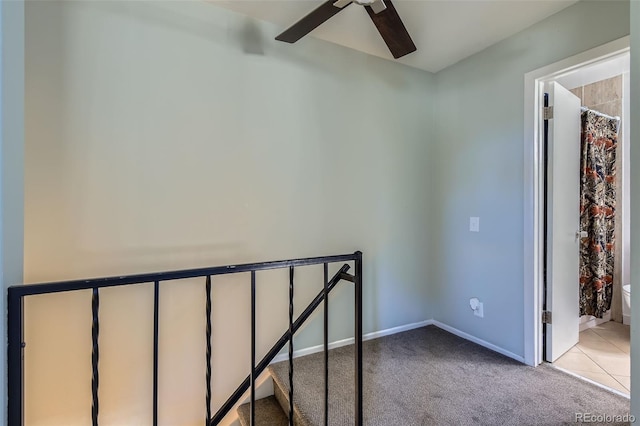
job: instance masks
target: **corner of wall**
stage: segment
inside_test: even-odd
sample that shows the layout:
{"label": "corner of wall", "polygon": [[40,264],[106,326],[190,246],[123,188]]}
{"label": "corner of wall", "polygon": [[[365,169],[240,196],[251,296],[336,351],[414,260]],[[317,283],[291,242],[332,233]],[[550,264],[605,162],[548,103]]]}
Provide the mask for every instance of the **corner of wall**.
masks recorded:
{"label": "corner of wall", "polygon": [[[2,292],[0,299],[0,312],[3,312],[3,323],[0,329],[0,340],[6,343],[7,335],[6,308],[6,288],[11,285],[22,283],[23,271],[23,203],[24,131],[24,0],[0,2],[0,285]],[[6,354],[3,349],[0,353],[0,377],[3,384],[0,388],[0,424],[6,420],[7,387],[6,374]]]}

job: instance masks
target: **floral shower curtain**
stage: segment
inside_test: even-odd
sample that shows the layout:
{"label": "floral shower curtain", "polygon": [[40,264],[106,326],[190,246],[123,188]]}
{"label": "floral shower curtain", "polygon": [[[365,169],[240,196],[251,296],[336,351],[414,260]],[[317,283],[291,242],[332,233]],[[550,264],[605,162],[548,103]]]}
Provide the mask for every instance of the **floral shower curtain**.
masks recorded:
{"label": "floral shower curtain", "polygon": [[580,250],[580,315],[592,315],[601,319],[605,312],[611,308],[614,266],[616,190],[616,170],[615,165],[619,119],[610,117],[591,110],[584,110],[582,114],[581,153],[581,197],[580,210],[581,230],[587,232],[588,237],[581,239]]}

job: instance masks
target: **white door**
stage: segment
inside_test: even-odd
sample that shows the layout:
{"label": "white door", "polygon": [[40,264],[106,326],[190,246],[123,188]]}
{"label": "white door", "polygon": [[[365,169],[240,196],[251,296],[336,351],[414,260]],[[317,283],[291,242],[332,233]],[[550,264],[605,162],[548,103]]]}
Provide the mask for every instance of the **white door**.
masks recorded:
{"label": "white door", "polygon": [[546,325],[546,360],[550,362],[554,361],[578,343],[579,335],[579,221],[580,153],[580,99],[556,82],[550,82],[546,91],[549,95],[549,105],[553,107],[553,118],[549,120],[547,177],[548,181],[547,208],[547,311],[551,311],[551,323]]}

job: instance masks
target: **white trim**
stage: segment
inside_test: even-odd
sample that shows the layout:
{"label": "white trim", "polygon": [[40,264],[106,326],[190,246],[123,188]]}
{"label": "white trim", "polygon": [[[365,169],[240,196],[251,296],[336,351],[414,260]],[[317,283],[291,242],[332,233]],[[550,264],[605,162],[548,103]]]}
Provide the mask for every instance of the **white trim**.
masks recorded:
{"label": "white trim", "polygon": [[622,247],[622,254],[621,258],[622,264],[621,268],[622,272],[622,285],[631,284],[631,258],[630,253],[631,242],[630,238],[631,232],[631,216],[630,212],[631,200],[631,192],[630,190],[632,186],[630,177],[631,159],[630,155],[632,142],[631,137],[631,98],[630,69],[623,75],[623,108],[622,129],[623,133],[622,142],[622,187],[623,191],[622,198],[622,218],[623,228],[621,245]]}
{"label": "white trim", "polygon": [[453,334],[457,336],[470,341],[493,351],[501,354],[508,357],[520,362],[524,363],[524,358],[521,356],[513,353],[493,344],[450,326],[435,320],[431,321],[435,326]]}
{"label": "white trim", "polygon": [[542,334],[541,330],[542,294],[541,287],[542,245],[541,207],[542,187],[541,128],[539,114],[541,109],[543,92],[540,85],[577,71],[584,66],[593,65],[629,53],[630,47],[630,36],[622,38],[528,73],[524,77],[524,199],[524,283],[524,363],[535,366],[542,362]]}
{"label": "white trim", "polygon": [[596,386],[616,394],[625,398],[630,399],[630,394],[625,393],[616,389],[612,388],[585,377],[568,370],[549,363],[549,366],[562,372],[577,378],[592,384]]}
{"label": "white trim", "polygon": [[[404,325],[370,333],[363,335],[363,341],[371,340],[382,337],[431,325],[435,326],[450,333],[513,359],[524,363],[524,359],[522,356],[515,354],[500,347],[433,319],[423,321]],[[295,358],[321,352],[325,349],[323,345],[319,345],[294,351],[293,356]],[[345,339],[329,343],[329,350],[352,344],[354,343],[354,337]],[[288,360],[288,354],[281,354],[276,356],[271,364]]]}
{"label": "white trim", "polygon": [[[524,358],[484,340],[478,338],[434,319],[404,325],[370,333],[363,335],[363,341],[372,340],[378,338],[431,325],[435,326],[450,333],[508,357],[519,362],[525,363]],[[260,399],[274,394],[272,377],[265,370],[256,381],[259,388]],[[630,395],[624,393],[554,365],[548,364],[550,366],[561,371],[626,398],[630,398]],[[325,346],[319,345],[295,351],[292,356],[295,358],[322,352]],[[329,344],[329,349],[334,349],[354,343],[354,337],[333,342]],[[275,357],[271,364],[288,360],[288,354],[280,354]],[[233,412],[242,404],[248,402],[248,391],[244,393],[245,398],[240,400],[234,407]],[[233,420],[237,419],[237,415],[234,415]]]}
{"label": "white trim", "polygon": [[362,337],[364,341],[378,338],[403,332],[423,327],[434,324],[434,320],[432,319],[427,320],[395,327],[384,330],[379,331],[366,334]]}
{"label": "white trim", "polygon": [[[370,340],[422,327],[434,324],[434,320],[427,320],[419,322],[413,323],[369,333],[363,335],[363,341]],[[295,358],[321,352],[324,350],[324,345],[318,345],[294,351],[293,356]],[[329,350],[352,344],[354,344],[355,340],[354,338],[348,338],[329,343]],[[284,353],[276,356],[271,363],[275,363],[288,360],[288,354]]]}

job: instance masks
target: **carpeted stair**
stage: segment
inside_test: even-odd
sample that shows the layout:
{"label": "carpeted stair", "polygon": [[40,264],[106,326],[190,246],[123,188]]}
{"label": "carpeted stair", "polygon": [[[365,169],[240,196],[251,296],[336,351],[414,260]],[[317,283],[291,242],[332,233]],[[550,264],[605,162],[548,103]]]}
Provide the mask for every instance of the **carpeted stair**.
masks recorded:
{"label": "carpeted stair", "polygon": [[[274,395],[261,399],[255,401],[255,426],[288,426],[289,403],[288,392],[288,388],[282,381],[286,375],[288,381],[288,361],[269,366],[269,371],[273,379]],[[238,407],[238,414],[241,426],[250,426],[250,404],[246,403]],[[302,417],[298,407],[295,403],[294,405],[294,424],[297,426],[311,426],[308,420]],[[277,366],[277,370],[273,370],[274,366]],[[297,398],[294,395],[294,404]],[[283,370],[285,375],[281,377]]]}
{"label": "carpeted stair", "polygon": [[[283,411],[279,403],[274,396],[269,396],[269,397],[257,400],[256,399],[255,416],[255,425],[284,426],[288,426],[288,418]],[[240,406],[238,409],[239,420],[241,425],[246,426],[250,426],[250,404],[248,403]]]}
{"label": "carpeted stair", "polygon": [[[481,425],[542,425],[575,424],[577,412],[614,416],[628,415],[631,408],[628,399],[567,374],[545,364],[535,368],[525,365],[433,326],[417,329],[365,342],[363,348],[364,424],[368,426]],[[294,418],[296,426],[324,426],[324,371],[323,354],[319,353],[294,359]],[[329,426],[354,425],[354,360],[352,345],[329,351]],[[256,426],[278,426],[287,424],[289,380],[288,361],[271,365],[269,370],[273,378],[275,396],[256,402]],[[239,409],[241,425],[248,425],[248,403]]]}

